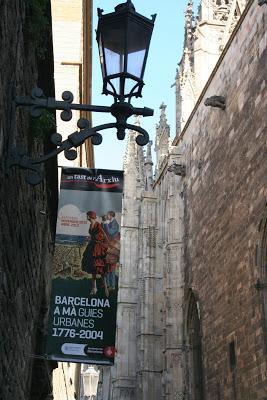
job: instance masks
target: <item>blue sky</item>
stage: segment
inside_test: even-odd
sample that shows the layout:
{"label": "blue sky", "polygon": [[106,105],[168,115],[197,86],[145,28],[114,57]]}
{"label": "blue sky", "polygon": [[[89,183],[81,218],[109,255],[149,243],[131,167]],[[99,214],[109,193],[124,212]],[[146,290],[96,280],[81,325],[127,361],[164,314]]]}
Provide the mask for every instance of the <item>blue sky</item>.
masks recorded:
{"label": "blue sky", "polygon": [[[175,88],[170,88],[175,79],[177,64],[180,60],[182,53],[184,34],[184,11],[188,0],[132,0],[138,13],[148,17],[156,13],[157,15],[149,53],[147,63],[144,79],[145,85],[142,92],[143,96],[141,99],[133,99],[132,104],[138,107],[146,106],[154,109],[154,117],[147,117],[142,119],[142,125],[148,132],[154,147],[155,126],[158,122],[160,113],[159,106],[163,102],[168,106],[166,111],[168,122],[171,126],[171,136],[174,137],[175,133]],[[115,131],[109,130],[103,131],[103,143],[99,146],[94,146],[95,156],[95,166],[99,168],[122,169],[123,156],[127,139],[127,136],[123,142],[117,140]],[[97,44],[94,36],[93,41],[93,104],[102,105],[111,105],[113,101],[112,96],[101,95],[102,89],[102,78],[99,61]],[[104,9],[104,13],[113,12],[116,5],[121,2],[117,0],[94,0],[94,31],[97,26],[97,7]],[[93,125],[109,122],[113,122],[114,118],[108,114],[101,114],[95,113],[93,116]]]}

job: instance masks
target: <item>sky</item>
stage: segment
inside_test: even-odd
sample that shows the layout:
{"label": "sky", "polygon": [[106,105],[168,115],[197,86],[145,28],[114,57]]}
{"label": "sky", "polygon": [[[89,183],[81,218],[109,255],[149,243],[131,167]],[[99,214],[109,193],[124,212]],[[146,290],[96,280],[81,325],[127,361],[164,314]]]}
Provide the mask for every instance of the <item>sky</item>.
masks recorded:
{"label": "sky", "polygon": [[[168,122],[171,127],[171,137],[175,137],[175,87],[170,88],[175,83],[175,78],[177,65],[181,58],[182,54],[184,35],[184,13],[188,0],[132,0],[138,13],[150,18],[151,14],[157,14],[145,71],[144,79],[145,85],[142,92],[143,98],[132,99],[132,104],[137,107],[148,107],[154,109],[154,116],[142,118],[141,126],[147,130],[154,147],[155,141],[155,127],[159,120],[160,112],[159,107],[163,101],[167,106],[166,112]],[[115,130],[102,131],[103,140],[102,144],[98,146],[94,146],[95,160],[95,168],[122,169],[123,157],[127,140],[127,134],[124,141],[118,141]],[[102,95],[102,77],[99,60],[97,44],[94,34],[93,41],[93,89],[92,104],[99,105],[111,105],[114,97]],[[97,27],[97,7],[102,8],[105,14],[114,11],[114,7],[124,1],[117,0],[94,0],[94,32]],[[103,123],[114,122],[114,118],[109,114],[105,114],[93,113],[93,127]],[[134,117],[131,118],[129,122],[134,124]]]}

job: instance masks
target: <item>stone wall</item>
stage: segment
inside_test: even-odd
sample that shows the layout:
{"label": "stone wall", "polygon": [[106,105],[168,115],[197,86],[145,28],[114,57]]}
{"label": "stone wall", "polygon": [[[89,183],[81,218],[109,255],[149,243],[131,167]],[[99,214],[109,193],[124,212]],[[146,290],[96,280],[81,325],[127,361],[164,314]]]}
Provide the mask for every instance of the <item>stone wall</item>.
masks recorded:
{"label": "stone wall", "polygon": [[[181,196],[181,177],[177,176],[168,170],[174,163],[179,164],[181,159],[181,155],[177,147],[172,147],[169,152],[169,159],[163,164],[160,177],[155,187],[155,191],[157,195],[157,241],[156,268],[162,273],[163,277],[161,289],[163,299],[162,303],[163,335],[161,346],[156,350],[162,354],[162,376],[161,381],[162,387],[161,391],[155,397],[151,396],[150,399],[159,399],[170,400],[183,399],[183,370],[184,366],[183,361],[183,286],[183,218],[183,199]],[[159,324],[160,316],[155,315],[155,319]]]}
{"label": "stone wall", "polygon": [[38,84],[42,85],[46,95],[53,95],[53,80],[50,7],[50,0],[36,2],[29,0],[11,0],[0,3],[0,46],[1,50],[0,69],[0,158],[1,162],[0,177],[0,204],[1,208],[0,221],[0,235],[1,239],[0,256],[0,371],[0,398],[4,400],[46,399],[52,390],[50,386],[50,374],[54,364],[43,361],[44,350],[45,322],[48,303],[51,259],[53,248],[55,220],[57,209],[57,176],[56,161],[51,161],[44,170],[45,179],[43,183],[35,187],[28,186],[24,179],[26,172],[16,168],[8,169],[7,165],[9,153],[13,146],[19,146],[32,154],[50,149],[49,140],[37,137],[35,131],[29,129],[30,121],[28,111],[20,109],[15,113],[12,109],[12,98],[16,89],[18,94],[23,95],[29,94],[32,88]]}
{"label": "stone wall", "polygon": [[[259,6],[257,0],[249,2],[230,42],[225,49],[184,130],[181,137],[177,142],[183,151],[186,174],[184,181],[185,215],[185,258],[186,290],[192,289],[198,301],[202,332],[204,382],[205,400],[254,400],[267,398],[267,371],[261,297],[261,291],[256,290],[255,285],[261,272],[255,260],[255,250],[259,237],[258,226],[266,211],[267,189],[266,135],[267,131],[266,117],[267,101],[267,5]],[[226,96],[226,110],[204,106],[204,99],[215,95]]]}
{"label": "stone wall", "polygon": [[64,363],[60,362],[57,367],[53,372],[53,400],[57,400],[80,399],[80,392],[81,370],[81,364],[77,364],[64,362]]}

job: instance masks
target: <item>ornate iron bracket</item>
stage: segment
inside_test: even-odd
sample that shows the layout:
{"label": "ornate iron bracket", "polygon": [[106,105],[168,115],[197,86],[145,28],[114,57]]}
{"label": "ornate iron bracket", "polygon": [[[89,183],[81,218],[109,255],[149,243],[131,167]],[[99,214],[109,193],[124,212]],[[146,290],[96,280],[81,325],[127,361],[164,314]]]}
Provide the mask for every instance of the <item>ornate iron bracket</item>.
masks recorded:
{"label": "ornate iron bracket", "polygon": [[261,6],[264,4],[267,4],[267,0],[258,0],[258,5]]}
{"label": "ornate iron bracket", "polygon": [[29,106],[31,116],[37,118],[41,116],[43,109],[62,110],[60,117],[64,121],[70,121],[72,118],[72,110],[99,112],[111,113],[116,119],[116,122],[104,124],[94,127],[90,127],[89,121],[84,118],[78,120],[77,125],[79,129],[68,136],[66,140],[62,141],[62,135],[58,133],[53,133],[50,139],[53,144],[57,146],[54,150],[49,153],[38,158],[33,158],[25,154],[23,150],[16,148],[11,148],[7,167],[19,166],[21,168],[29,171],[26,181],[32,185],[38,184],[42,181],[43,177],[40,166],[43,163],[64,151],[65,157],[69,160],[74,160],[77,156],[76,148],[82,145],[86,139],[91,138],[92,144],[97,145],[102,144],[102,136],[99,131],[113,128],[117,129],[117,138],[122,141],[125,137],[125,129],[130,129],[139,133],[136,139],[136,143],[141,146],[146,145],[149,141],[149,135],[144,129],[138,126],[127,123],[128,118],[133,115],[152,116],[154,111],[148,108],[136,108],[127,102],[116,102],[111,106],[99,106],[73,103],[73,93],[66,91],[62,94],[63,101],[58,101],[53,98],[45,97],[41,89],[35,88],[29,97],[16,96],[14,100],[15,106]]}
{"label": "ornate iron bracket", "polygon": [[226,101],[225,97],[221,96],[211,96],[211,97],[206,99],[204,102],[205,106],[208,106],[220,108],[220,109],[225,110],[226,106]]}
{"label": "ornate iron bracket", "polygon": [[167,171],[169,172],[173,172],[176,175],[180,176],[185,177],[186,173],[186,168],[185,166],[181,164],[176,164],[174,161],[172,165],[168,167]]}

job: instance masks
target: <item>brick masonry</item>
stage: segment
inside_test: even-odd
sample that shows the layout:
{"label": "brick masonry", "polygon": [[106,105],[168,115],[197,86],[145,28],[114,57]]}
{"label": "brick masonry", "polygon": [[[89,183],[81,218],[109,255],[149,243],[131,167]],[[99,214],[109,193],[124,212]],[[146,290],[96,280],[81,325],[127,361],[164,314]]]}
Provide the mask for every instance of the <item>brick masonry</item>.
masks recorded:
{"label": "brick masonry", "polygon": [[[199,301],[202,331],[205,400],[260,400],[267,399],[267,371],[261,293],[255,289],[255,284],[261,272],[255,261],[255,252],[259,237],[258,228],[261,220],[266,213],[267,189],[266,181],[267,177],[266,117],[267,101],[267,5],[259,6],[257,1],[249,1],[247,13],[237,29],[229,48],[225,51],[218,64],[212,78],[204,91],[200,102],[193,112],[184,130],[180,144],[184,151],[184,160],[187,172],[184,180],[185,188],[185,238],[186,248],[185,255],[186,289],[192,288]],[[226,110],[204,106],[204,99],[215,95],[226,96]],[[236,364],[234,370],[230,368],[229,355],[229,344],[235,342]]]}
{"label": "brick masonry", "polygon": [[[0,205],[1,209],[0,220],[0,349],[0,400],[48,399],[47,395],[51,393],[50,374],[53,366],[42,359],[44,349],[45,321],[48,303],[51,259],[53,251],[55,216],[57,209],[57,170],[55,161],[50,162],[45,169],[45,182],[36,187],[30,187],[24,180],[25,173],[17,168],[7,171],[8,150],[13,146],[20,146],[32,154],[46,150],[51,146],[47,141],[34,138],[29,128],[29,112],[21,109],[16,112],[16,118],[12,110],[12,97],[15,87],[20,95],[29,94],[32,88],[38,84],[44,88],[47,95],[53,95],[52,45],[51,41],[50,0],[44,1],[46,9],[47,26],[37,26],[32,19],[31,8],[26,15],[28,0],[12,0],[0,2],[0,47],[1,51],[0,68],[0,168]],[[38,46],[42,46],[43,57],[37,56]],[[40,42],[41,31],[47,40]]]}

